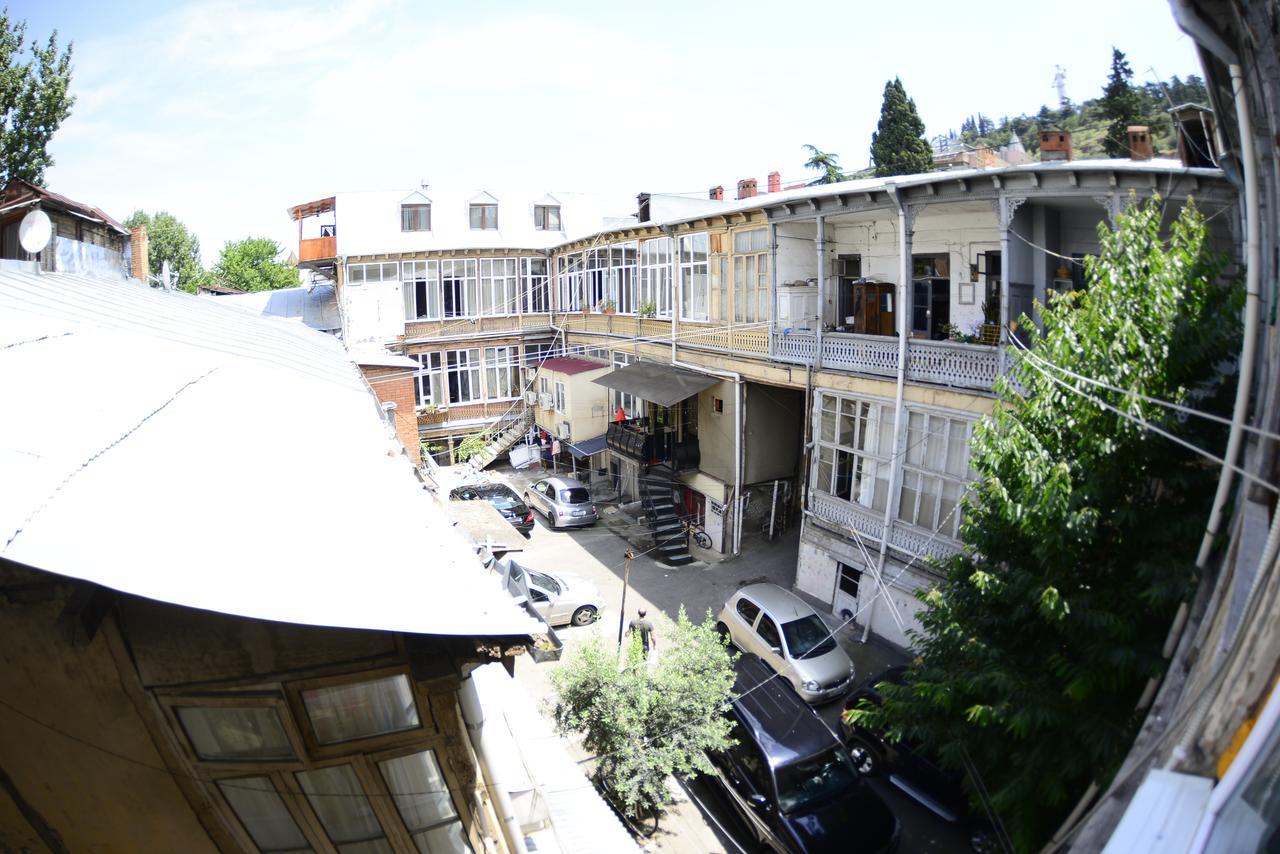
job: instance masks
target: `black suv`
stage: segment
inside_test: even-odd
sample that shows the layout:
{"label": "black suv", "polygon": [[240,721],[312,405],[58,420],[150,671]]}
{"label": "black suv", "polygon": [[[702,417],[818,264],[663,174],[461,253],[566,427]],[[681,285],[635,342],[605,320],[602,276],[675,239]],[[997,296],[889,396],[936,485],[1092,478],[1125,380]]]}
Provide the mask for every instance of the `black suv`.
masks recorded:
{"label": "black suv", "polygon": [[518,530],[527,537],[535,525],[533,512],[512,488],[500,483],[490,483],[457,487],[450,492],[449,496],[451,500],[467,501],[472,500],[486,500]]}
{"label": "black suv", "polygon": [[889,852],[897,849],[901,826],[889,808],[857,773],[839,741],[794,690],[755,655],[744,654],[736,663],[735,699],[731,708],[733,748],[710,755],[720,783],[765,852]]}
{"label": "black suv", "polygon": [[[999,842],[989,823],[973,814],[962,786],[961,776],[942,767],[929,752],[908,741],[888,742],[880,732],[845,722],[842,715],[841,733],[854,765],[861,774],[868,776],[886,774],[890,782],[945,821],[967,827],[971,848],[980,854],[999,851]],[[868,679],[848,695],[843,706],[846,711],[854,708],[864,701],[870,705],[879,705],[881,701],[879,686],[885,682],[897,685],[906,684],[906,666],[894,666]]]}

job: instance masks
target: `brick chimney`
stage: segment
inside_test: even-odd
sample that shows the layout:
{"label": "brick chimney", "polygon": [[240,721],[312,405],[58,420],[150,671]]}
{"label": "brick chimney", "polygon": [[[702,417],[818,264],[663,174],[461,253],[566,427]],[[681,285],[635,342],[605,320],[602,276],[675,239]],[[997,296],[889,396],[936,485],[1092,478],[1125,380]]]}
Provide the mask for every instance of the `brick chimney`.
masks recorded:
{"label": "brick chimney", "polygon": [[1154,154],[1153,144],[1148,126],[1142,125],[1127,126],[1130,159],[1136,161],[1151,160]]}
{"label": "brick chimney", "polygon": [[711,200],[722,201],[724,198],[724,189],[722,185],[718,185],[709,189],[709,197]]}
{"label": "brick chimney", "polygon": [[757,195],[757,180],[753,178],[739,180],[738,185],[737,199],[744,199],[753,197]]}
{"label": "brick chimney", "polygon": [[130,233],[131,257],[131,270],[133,278],[146,282],[149,275],[149,242],[148,233],[145,225],[140,225],[132,228]]}
{"label": "brick chimney", "polygon": [[1070,132],[1059,130],[1040,130],[1040,158],[1041,162],[1062,161],[1069,161],[1073,159],[1072,137]]}
{"label": "brick chimney", "polygon": [[781,189],[781,182],[780,173],[776,171],[768,173],[767,182],[768,193],[778,193]]}

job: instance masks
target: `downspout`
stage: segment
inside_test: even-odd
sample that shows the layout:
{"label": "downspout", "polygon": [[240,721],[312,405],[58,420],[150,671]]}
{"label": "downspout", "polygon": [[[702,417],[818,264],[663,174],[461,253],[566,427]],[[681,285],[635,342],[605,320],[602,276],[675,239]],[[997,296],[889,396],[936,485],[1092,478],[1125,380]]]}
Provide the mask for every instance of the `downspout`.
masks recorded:
{"label": "downspout", "polygon": [[[912,269],[910,245],[911,236],[907,226],[908,212],[895,185],[887,188],[895,203],[898,215],[898,242],[900,261],[898,301],[895,307],[897,316],[899,345],[894,408],[894,427],[890,459],[891,469],[883,523],[883,530],[875,574],[877,584],[883,588],[883,571],[886,563],[888,541],[892,524],[893,498],[897,491],[901,473],[900,446],[904,432],[903,417],[907,350],[908,286]],[[863,627],[862,640],[864,644],[868,638],[876,601],[872,599]]]}
{"label": "downspout", "polygon": [[670,241],[669,268],[672,286],[671,294],[672,298],[670,307],[671,357],[673,365],[677,362],[677,340],[679,311],[682,304],[683,284],[679,275],[679,266],[677,262],[678,243],[673,234],[672,226],[662,226],[662,230],[668,237]]}
{"label": "downspout", "polygon": [[484,729],[485,717],[474,680],[470,673],[463,679],[459,693],[459,701],[464,721],[483,776],[502,826],[504,837],[512,854],[528,854],[528,849],[504,781],[498,776],[487,749]]}

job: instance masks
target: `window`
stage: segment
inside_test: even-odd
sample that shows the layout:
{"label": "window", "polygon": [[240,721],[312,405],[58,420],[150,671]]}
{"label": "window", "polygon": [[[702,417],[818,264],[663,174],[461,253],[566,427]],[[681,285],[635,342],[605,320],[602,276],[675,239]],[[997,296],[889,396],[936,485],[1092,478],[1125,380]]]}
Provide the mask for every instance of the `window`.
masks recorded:
{"label": "window", "polygon": [[888,498],[890,470],[889,455],[892,447],[893,417],[891,408],[884,404],[822,393],[819,420],[817,466],[813,488],[838,498],[880,512],[885,510]]}
{"label": "window", "polygon": [[326,745],[416,728],[420,722],[410,683],[406,675],[398,674],[376,680],[305,690],[300,694],[318,744]]}
{"label": "window", "polygon": [[430,204],[401,204],[401,228],[403,232],[418,231],[431,231],[431,208]]}
{"label": "window", "polygon": [[405,261],[402,265],[401,270],[406,320],[435,320],[441,318],[441,294],[438,276],[438,261]]}
{"label": "window", "polygon": [[524,344],[524,361],[526,366],[535,368],[545,360],[555,356],[557,349],[554,344],[544,343],[537,344]]}
{"label": "window", "polygon": [[760,619],[759,623],[756,628],[756,632],[767,646],[775,648],[781,649],[781,638],[777,627],[773,620],[767,615],[763,615]]}
{"label": "window", "polygon": [[540,392],[543,394],[550,394],[550,380],[543,376],[540,380]]}
{"label": "window", "polygon": [[749,625],[753,624],[761,609],[751,601],[745,598],[740,598],[736,606],[736,611]]}
{"label": "window", "polygon": [[681,299],[681,317],[693,320],[706,320],[708,316],[708,238],[706,233],[681,236],[679,240],[680,253]]}
{"label": "window", "polygon": [[420,852],[470,851],[462,825],[450,795],[448,786],[433,751],[427,750],[379,763],[379,768],[399,814]]}
{"label": "window", "polygon": [[560,206],[548,205],[534,205],[534,221],[536,230],[542,230],[557,231],[561,230]]}
{"label": "window", "polygon": [[770,285],[768,243],[768,232],[766,228],[735,232],[733,239],[734,321],[746,323],[765,322],[770,318],[769,303]]}
{"label": "window", "polygon": [[198,758],[209,761],[262,761],[294,758],[295,753],[283,728],[277,710],[272,706],[215,707],[175,706],[175,712]]}
{"label": "window", "polygon": [[444,393],[444,377],[441,354],[437,353],[425,353],[413,354],[409,356],[419,362],[420,367],[414,374],[415,407],[420,408],[430,405],[443,406],[447,403]]}
{"label": "window", "polygon": [[469,205],[470,225],[471,230],[496,230],[498,226],[498,205],[486,203],[484,204],[473,204]]}
{"label": "window", "polygon": [[474,316],[479,308],[477,265],[476,259],[447,259],[440,262],[443,318]]}
{"label": "window", "polygon": [[470,349],[446,351],[446,372],[449,402],[453,404],[459,404],[477,402],[484,398],[481,383],[481,360],[479,347]]}
{"label": "window", "polygon": [[838,561],[837,568],[839,576],[839,589],[851,598],[857,599],[862,574],[861,570]]}
{"label": "window", "polygon": [[497,400],[514,398],[520,396],[520,384],[518,374],[518,350],[516,346],[486,347],[484,353],[484,364],[486,384],[486,399]]}
{"label": "window", "polygon": [[900,521],[940,533],[953,539],[958,538],[961,514],[959,504],[968,478],[970,421],[917,411],[909,411],[898,516]]}
{"label": "window", "polygon": [[559,413],[563,414],[566,410],[565,384],[560,382],[555,382],[555,410]]}
{"label": "window", "polygon": [[600,249],[593,249],[585,253],[585,266],[583,276],[585,293],[584,297],[586,307],[597,309],[604,300],[611,297],[608,289],[609,275],[609,260],[610,252],[607,247]]}
{"label": "window", "polygon": [[259,850],[263,852],[284,852],[311,851],[311,846],[304,836],[268,777],[249,777],[243,778],[219,780],[217,784],[222,794]]}
{"label": "window", "polygon": [[521,294],[520,311],[527,314],[549,313],[550,303],[548,283],[548,261],[543,258],[521,258]]}
{"label": "window", "polygon": [[362,854],[390,854],[393,850],[386,838],[370,803],[351,765],[341,765],[319,769],[296,772],[296,778],[329,837],[341,851],[350,851]]}
{"label": "window", "polygon": [[[644,409],[644,401],[632,394],[614,389],[610,389],[610,419],[621,408],[627,418],[636,418],[642,416]],[[636,360],[628,353],[616,352],[612,354],[612,364],[615,369],[626,366]]]}
{"label": "window", "polygon": [[767,793],[767,767],[752,739],[739,722],[735,721],[729,734],[735,743],[728,751],[729,756],[741,770],[751,792],[763,794]]}
{"label": "window", "polygon": [[386,282],[394,282],[398,280],[398,264],[394,262],[387,262],[383,263],[359,263],[346,265],[346,271],[345,284],[356,286]]}
{"label": "window", "polygon": [[478,260],[480,305],[478,314],[487,316],[516,314],[517,310],[517,258],[483,258]]}
{"label": "window", "polygon": [[637,267],[637,243],[631,242],[611,246],[610,275],[610,295],[615,301],[616,312],[620,314],[632,314],[636,313]]}
{"label": "window", "polygon": [[672,300],[671,285],[671,238],[663,237],[641,242],[640,259],[640,303],[637,307],[638,312],[647,306],[652,308],[656,317],[670,317]]}
{"label": "window", "polygon": [[723,415],[723,399],[719,398],[713,397],[711,403],[711,410],[713,415]]}
{"label": "window", "polygon": [[558,260],[557,293],[557,310],[564,312],[581,311],[582,283],[582,269],[583,257],[580,252],[572,255],[560,256]]}

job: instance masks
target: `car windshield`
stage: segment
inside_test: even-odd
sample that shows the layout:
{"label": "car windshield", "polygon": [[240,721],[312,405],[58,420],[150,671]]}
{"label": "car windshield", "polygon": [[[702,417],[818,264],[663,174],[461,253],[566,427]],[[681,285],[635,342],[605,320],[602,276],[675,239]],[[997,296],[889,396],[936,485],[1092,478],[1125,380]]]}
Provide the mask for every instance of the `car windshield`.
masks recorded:
{"label": "car windshield", "polygon": [[811,658],[826,654],[835,648],[836,643],[820,618],[814,613],[809,616],[783,624],[782,629],[791,658]]}
{"label": "car windshield", "polygon": [[560,491],[560,500],[565,503],[570,504],[585,504],[590,502],[590,495],[588,489],[581,487],[575,487]]}
{"label": "car windshield", "polygon": [[530,570],[526,570],[530,583],[559,596],[562,592],[560,585],[552,578],[548,575]]}
{"label": "car windshield", "polygon": [[480,496],[499,509],[508,509],[516,507],[522,503],[519,497],[510,489],[506,487],[489,487],[478,490]]}
{"label": "car windshield", "polygon": [[779,767],[776,772],[778,809],[785,814],[813,806],[846,792],[859,785],[860,779],[843,750],[833,748],[823,753]]}

